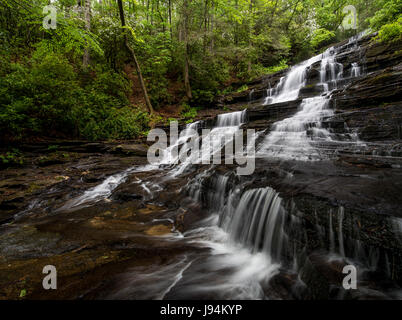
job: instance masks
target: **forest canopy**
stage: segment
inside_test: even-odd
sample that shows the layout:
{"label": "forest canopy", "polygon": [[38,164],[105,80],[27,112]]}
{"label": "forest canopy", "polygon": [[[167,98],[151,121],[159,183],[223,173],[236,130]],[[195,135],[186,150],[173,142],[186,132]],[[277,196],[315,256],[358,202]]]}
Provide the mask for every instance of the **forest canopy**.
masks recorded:
{"label": "forest canopy", "polygon": [[[238,83],[286,68],[324,50],[328,46],[367,29],[380,32],[375,41],[400,41],[402,28],[402,1],[396,0],[124,0],[0,0],[0,137],[2,141],[16,141],[40,137],[82,138],[92,140],[129,139],[144,135],[153,123],[161,120],[159,112],[168,106],[175,108],[184,119],[190,122],[201,108],[207,108],[217,95],[239,90]],[[352,17],[343,9],[349,5],[356,7],[356,29],[345,27],[344,20]]]}

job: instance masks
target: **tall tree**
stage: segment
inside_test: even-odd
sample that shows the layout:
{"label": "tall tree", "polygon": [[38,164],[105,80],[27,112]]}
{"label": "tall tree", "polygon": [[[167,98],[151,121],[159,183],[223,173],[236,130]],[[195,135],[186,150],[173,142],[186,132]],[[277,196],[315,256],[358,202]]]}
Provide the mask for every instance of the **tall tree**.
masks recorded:
{"label": "tall tree", "polygon": [[[84,14],[85,28],[87,32],[89,32],[91,27],[91,0],[85,0],[84,10]],[[87,68],[89,64],[90,60],[90,55],[88,46],[87,46],[84,51],[83,60],[83,64],[84,68]]]}
{"label": "tall tree", "polygon": [[168,0],[168,9],[169,25],[170,35],[171,41],[173,40],[173,36],[172,19],[172,0]]}
{"label": "tall tree", "polygon": [[191,0],[184,0],[183,13],[183,24],[182,22],[183,29],[182,31],[184,44],[185,48],[184,49],[184,81],[186,93],[186,95],[189,100],[192,99],[192,92],[189,77],[189,24],[190,14],[191,12],[189,6],[189,2],[191,5]]}
{"label": "tall tree", "polygon": [[[131,55],[136,69],[138,78],[140,82],[141,88],[142,89],[146,104],[150,114],[153,114],[154,112],[152,105],[150,101],[142,74],[140,66],[136,57],[135,51],[131,47],[129,44],[126,32],[126,30],[123,30],[124,34],[124,43],[126,48]],[[118,0],[119,13],[122,27],[125,28],[126,26],[124,11],[122,0]]]}

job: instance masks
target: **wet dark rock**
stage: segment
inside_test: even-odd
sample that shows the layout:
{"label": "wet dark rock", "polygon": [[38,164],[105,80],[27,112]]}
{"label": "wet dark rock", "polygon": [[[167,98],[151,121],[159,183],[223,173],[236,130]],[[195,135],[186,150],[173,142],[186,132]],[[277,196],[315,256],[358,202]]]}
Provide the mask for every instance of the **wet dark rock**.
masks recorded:
{"label": "wet dark rock", "polygon": [[306,286],[298,280],[298,276],[294,273],[290,273],[285,271],[281,271],[281,272],[274,276],[270,279],[269,284],[265,290],[267,296],[271,299],[291,300],[296,299],[303,299],[306,295]]}
{"label": "wet dark rock", "polygon": [[312,85],[307,85],[300,90],[299,94],[299,98],[306,98],[319,95],[323,92],[324,92],[324,89],[322,84],[316,85],[318,84],[310,84]]}
{"label": "wet dark rock", "polygon": [[300,276],[302,281],[306,284],[309,289],[309,299],[325,300],[329,299],[330,285],[327,274],[322,272],[320,268],[319,262],[315,260],[308,256],[305,260],[304,264],[300,270]]}
{"label": "wet dark rock", "polygon": [[321,75],[320,70],[321,67],[320,62],[319,62],[309,66],[311,67],[307,70],[306,77],[306,84],[307,86],[316,85],[320,80]]}
{"label": "wet dark rock", "polygon": [[292,114],[296,112],[301,102],[301,99],[299,99],[290,102],[286,102],[268,105],[261,105],[253,108],[247,111],[248,122],[251,122],[262,119],[268,119],[273,122],[275,122],[285,118]]}
{"label": "wet dark rock", "polygon": [[117,193],[113,194],[112,199],[114,200],[125,201],[129,201],[142,199],[142,196],[138,194],[128,193],[120,192],[122,193]]}
{"label": "wet dark rock", "polygon": [[135,144],[121,144],[112,149],[112,153],[124,155],[137,156],[147,156],[147,147],[143,145]]}
{"label": "wet dark rock", "polygon": [[[360,50],[352,44],[337,56],[337,62],[342,64],[345,78],[351,74],[351,62],[360,61],[363,73],[359,78],[342,80],[329,86],[333,91],[330,106],[335,114],[324,119],[322,126],[328,129],[341,141],[346,141],[354,133],[368,145],[355,147],[326,144],[321,147],[331,154],[327,161],[303,162],[266,159],[259,159],[253,175],[239,176],[235,174],[236,165],[217,165],[200,181],[198,201],[194,201],[195,194],[189,191],[198,181],[193,180],[209,166],[194,165],[182,175],[165,179],[169,169],[129,174],[122,182],[107,194],[82,206],[63,208],[66,203],[81,196],[107,178],[132,166],[146,164],[147,147],[145,141],[110,143],[78,141],[56,141],[21,147],[29,159],[23,167],[0,170],[0,289],[0,298],[18,298],[21,290],[26,289],[29,298],[105,298],[116,297],[131,298],[158,297],[135,285],[141,271],[157,271],[172,262],[191,256],[192,265],[183,273],[184,277],[167,294],[165,298],[231,298],[213,292],[188,294],[183,290],[192,285],[201,285],[205,278],[190,277],[205,273],[203,261],[208,260],[208,250],[174,241],[166,241],[162,236],[182,233],[195,227],[216,208],[216,200],[211,196],[222,190],[225,198],[234,187],[239,187],[240,192],[256,188],[272,187],[279,193],[284,209],[284,241],[281,253],[281,270],[267,283],[261,284],[266,296],[273,299],[382,299],[397,298],[396,292],[402,285],[402,235],[397,227],[402,215],[402,166],[401,115],[400,89],[401,81],[400,44],[387,45],[375,42],[371,36],[359,40]],[[320,83],[320,64],[316,63],[308,70],[306,84],[296,101],[265,105],[266,89],[275,87],[286,70],[247,83],[247,90],[220,97],[210,106],[221,112],[247,109],[248,122],[242,127],[268,132],[273,124],[294,114],[300,106],[301,99],[319,94],[323,89]],[[42,291],[42,268],[46,264],[57,265],[60,278],[60,289],[56,293]],[[349,260],[357,261],[359,272],[359,290],[347,291],[342,288],[343,267]],[[229,268],[207,275],[209,282],[225,285],[224,276],[234,271]],[[198,129],[214,126],[216,113],[210,112]],[[216,191],[216,178],[223,175],[229,177],[226,189]],[[129,290],[122,295],[112,295],[122,287]]]}

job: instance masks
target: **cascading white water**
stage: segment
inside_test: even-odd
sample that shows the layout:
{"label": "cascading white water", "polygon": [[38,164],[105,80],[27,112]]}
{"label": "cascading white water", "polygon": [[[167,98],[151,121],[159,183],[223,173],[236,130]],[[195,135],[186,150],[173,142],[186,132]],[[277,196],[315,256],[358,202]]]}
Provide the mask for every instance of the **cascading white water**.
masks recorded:
{"label": "cascading white water", "polygon": [[155,166],[149,165],[137,167],[131,167],[120,173],[112,175],[107,178],[100,184],[86,191],[81,195],[68,201],[61,207],[57,210],[60,211],[74,209],[84,207],[90,204],[103,200],[107,199],[112,193],[114,189],[124,182],[129,175],[136,172],[142,172],[149,171],[156,168]]}
{"label": "cascading white water", "polygon": [[201,122],[197,121],[186,125],[185,129],[181,131],[179,136],[177,140],[172,142],[170,146],[163,150],[163,157],[159,164],[169,165],[176,164],[179,160],[179,153],[178,151],[180,147],[186,148],[190,140],[197,135],[197,129],[200,123]]}
{"label": "cascading white water", "polygon": [[320,75],[320,83],[324,85],[324,92],[328,91],[328,85],[330,84],[336,88],[336,81],[341,79],[343,75],[343,65],[335,61],[336,54],[336,50],[332,47],[328,48],[322,55]]}
{"label": "cascading white water", "polygon": [[[258,282],[270,278],[277,270],[278,266],[271,261],[278,261],[285,240],[284,226],[286,213],[282,206],[281,199],[276,191],[269,187],[250,189],[243,192],[239,190],[228,190],[229,176],[219,176],[212,185],[212,191],[206,195],[211,215],[208,219],[208,223],[202,222],[200,227],[187,232],[181,237],[187,241],[208,247],[212,252],[198,271],[195,267],[197,263],[184,259],[159,272],[151,272],[147,280],[157,278],[164,279],[163,275],[166,269],[171,275],[178,271],[171,282],[167,283],[162,295],[156,295],[157,299],[165,297],[178,282],[185,293],[186,280],[191,291],[207,292],[213,290],[232,291],[232,297],[243,298],[259,298],[265,295],[258,286]],[[277,87],[268,89],[266,103],[276,103],[298,99],[300,89],[306,84],[306,71],[312,64],[321,61],[320,82],[324,88],[324,94],[311,98],[303,99],[298,112],[291,117],[275,123],[270,134],[264,140],[260,155],[301,160],[313,159],[320,156],[311,141],[331,141],[331,135],[321,124],[322,119],[332,116],[332,110],[328,109],[329,91],[336,87],[336,82],[344,77],[342,65],[336,62],[336,49],[330,48],[323,54],[312,58],[290,69],[287,75],[281,79]],[[215,127],[208,136],[200,139],[211,138],[211,151],[215,152],[223,147],[220,137],[228,133],[233,135],[245,120],[245,111],[218,115]],[[199,129],[199,121],[188,125],[174,144],[165,150],[161,164],[174,164],[177,159],[172,150],[185,147]],[[74,205],[79,205],[88,200],[107,197],[115,187],[125,179],[126,174],[109,177],[102,184],[87,192]],[[201,201],[201,189],[203,180],[210,175],[211,171],[205,170],[193,181],[188,184],[190,194],[197,202]],[[175,175],[180,174],[192,163],[201,163],[205,154],[196,152],[190,156],[186,162],[177,164],[169,173]],[[344,216],[343,207],[338,210],[338,239],[339,253],[345,257],[342,228]],[[335,252],[335,236],[331,212],[329,231],[330,252]],[[201,278],[207,274],[224,274],[222,284],[217,284],[217,279],[213,278],[209,283]],[[361,72],[357,64],[352,64],[352,77],[358,76]],[[189,272],[192,276],[183,277],[184,272]],[[297,270],[297,260],[293,262]],[[191,282],[193,275],[195,280],[195,284]],[[155,290],[159,290],[159,286],[155,284]]]}
{"label": "cascading white water", "polygon": [[[311,144],[311,140],[326,141],[331,141],[330,133],[321,126],[321,119],[332,115],[332,111],[327,108],[328,100],[328,94],[302,100],[300,110],[294,116],[275,123],[270,134],[266,136],[258,155],[305,160],[319,158],[318,152]],[[293,100],[298,97],[300,89],[306,84],[306,70],[313,64],[321,60],[320,82],[324,85],[324,91],[328,90],[328,84],[332,83],[341,78],[343,72],[340,64],[335,62],[336,50],[330,47],[325,53],[311,58],[298,65],[291,68],[286,76],[282,77],[276,87],[270,89],[266,99],[266,103],[275,103]],[[218,115],[216,126],[206,138],[212,142],[208,151],[203,147],[201,152],[192,153],[184,162],[180,163],[170,173],[174,176],[180,174],[192,163],[201,163],[206,157],[210,158],[212,153],[222,148],[222,138],[226,135],[233,135],[245,120],[245,111],[224,114]],[[73,201],[70,205],[74,207],[79,205],[109,196],[113,189],[126,178],[127,172],[107,178],[104,182]],[[200,122],[195,122],[186,126],[175,143],[164,151],[164,157],[160,164],[166,164],[170,165],[178,162],[178,153],[172,152],[176,149],[186,148],[196,133]],[[357,77],[360,73],[360,68],[353,63],[351,74]],[[349,42],[355,43],[359,36]],[[152,167],[144,170],[156,169]]]}
{"label": "cascading white water", "polygon": [[283,225],[285,212],[281,204],[281,199],[276,191],[269,187],[264,188],[245,190],[235,208],[231,202],[223,211],[220,217],[220,224],[222,228],[228,232],[232,241],[241,243],[252,250],[252,252],[262,252],[267,254],[272,258],[279,258],[281,250],[283,238]]}
{"label": "cascading white water", "polygon": [[249,93],[248,103],[250,103],[253,99],[254,91],[256,90],[252,89]]}
{"label": "cascading white water", "polygon": [[208,193],[208,197],[209,207],[211,208],[212,212],[219,213],[220,210],[224,207],[226,195],[226,191],[229,179],[230,178],[226,175],[220,175],[216,180],[213,187],[214,192],[210,193]]}
{"label": "cascading white water", "polygon": [[328,99],[324,96],[309,98],[303,100],[299,111],[293,117],[285,119],[274,124],[271,133],[266,136],[260,149],[258,150],[257,155],[266,157],[269,156],[276,158],[306,160],[317,158],[319,155],[317,150],[311,146],[309,140],[312,135],[322,140],[329,140],[330,136],[329,132],[321,127],[320,120],[324,117],[332,115],[332,111],[326,107],[328,103]]}
{"label": "cascading white water", "polygon": [[280,78],[280,81],[274,89],[271,89],[271,95],[274,91],[277,94],[273,96],[269,95],[265,100],[264,104],[270,104],[283,102],[287,101],[291,101],[297,99],[300,89],[305,85],[306,79],[306,71],[308,67],[309,67],[320,59],[321,55],[318,55],[303,62],[302,63],[291,68],[286,76]]}
{"label": "cascading white water", "polygon": [[332,211],[331,209],[329,212],[329,251],[330,253],[334,253],[335,251],[335,240],[333,224]]}
{"label": "cascading white water", "polygon": [[[263,157],[269,157],[285,159],[305,160],[320,160],[323,156],[319,149],[315,148],[314,144],[324,144],[333,141],[330,132],[322,126],[322,120],[333,115],[333,111],[328,108],[328,104],[331,90],[337,87],[337,81],[342,79],[343,75],[343,65],[335,61],[338,49],[331,47],[322,54],[314,57],[291,69],[287,75],[278,83],[279,94],[273,97],[267,97],[266,102],[272,104],[274,103],[297,99],[300,90],[305,84],[305,74],[307,69],[313,64],[320,61],[320,84],[323,86],[324,92],[318,96],[303,99],[298,112],[291,117],[285,119],[274,123],[270,132],[264,139],[258,150],[257,155]],[[358,76],[359,73],[357,65],[351,76]]]}
{"label": "cascading white water", "polygon": [[[245,121],[246,114],[246,110],[228,113],[218,115],[215,127],[206,135],[200,137],[194,128],[193,124],[187,125],[186,129],[180,134],[180,137],[174,145],[166,149],[162,163],[163,164],[177,164],[175,168],[171,171],[170,175],[176,176],[184,172],[190,165],[200,163],[210,163],[210,161],[216,154],[220,153],[225,144],[233,141],[235,132],[239,129],[240,125]],[[202,147],[184,158],[179,159],[180,155],[177,151],[176,156],[172,156],[173,150],[187,150],[191,143]]]}
{"label": "cascading white water", "polygon": [[216,127],[229,127],[238,126],[244,122],[245,120],[245,111],[238,111],[236,112],[235,112],[220,114],[217,116],[217,120]]}
{"label": "cascading white water", "polygon": [[341,206],[338,210],[338,236],[339,252],[342,257],[346,256],[345,255],[344,243],[343,230],[344,209],[342,206]]}
{"label": "cascading white water", "polygon": [[351,73],[351,77],[359,77],[361,74],[361,69],[358,65],[357,63],[352,63]]}
{"label": "cascading white water", "polygon": [[[223,147],[223,143],[230,141],[230,137],[234,138],[234,134],[245,120],[246,110],[218,115],[216,125],[206,137],[199,137],[197,132],[201,122],[199,121],[186,125],[185,129],[180,134],[178,138],[174,143],[164,150],[162,159],[158,165],[149,165],[138,167],[132,167],[121,173],[108,177],[100,184],[86,191],[80,196],[70,200],[58,210],[66,210],[83,206],[108,198],[116,187],[124,181],[128,175],[134,172],[140,172],[158,169],[159,165],[172,165],[177,164],[170,172],[170,176],[176,176],[184,172],[184,170],[194,163],[202,163],[203,159],[209,159]],[[195,137],[194,143],[199,143],[203,139],[210,142],[210,145],[204,145],[199,152],[191,153],[184,161],[180,161],[179,156],[180,156],[179,149],[186,149]],[[227,136],[229,140],[224,140]]]}
{"label": "cascading white water", "polygon": [[76,208],[88,203],[95,202],[107,198],[118,185],[124,181],[129,173],[132,169],[131,168],[123,172],[112,176],[111,176],[106,179],[100,184],[91,189],[84,192],[84,194],[65,203],[59,210],[67,210],[72,208]]}
{"label": "cascading white water", "polygon": [[180,134],[179,138],[174,144],[170,146],[164,151],[164,155],[161,164],[177,164],[179,161],[179,154],[178,150],[183,148],[186,149],[189,144],[191,139],[195,138],[197,140],[192,142],[200,144],[200,139],[206,139],[213,137],[211,140],[210,151],[205,144],[200,152],[192,153],[184,162],[178,165],[179,172],[182,172],[181,168],[186,167],[191,163],[200,163],[204,157],[210,157],[212,152],[218,150],[221,145],[221,139],[226,135],[232,135],[245,120],[245,111],[239,111],[237,112],[227,113],[218,115],[216,125],[210,132],[208,136],[198,138],[198,134],[197,129],[200,122],[195,122],[187,125],[185,129]]}

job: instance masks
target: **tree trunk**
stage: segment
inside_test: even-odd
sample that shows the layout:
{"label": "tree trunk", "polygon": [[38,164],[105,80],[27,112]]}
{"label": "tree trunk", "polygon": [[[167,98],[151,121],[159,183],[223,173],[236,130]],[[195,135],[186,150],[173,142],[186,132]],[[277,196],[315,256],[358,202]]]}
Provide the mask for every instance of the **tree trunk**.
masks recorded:
{"label": "tree trunk", "polygon": [[275,3],[273,10],[270,17],[267,25],[270,27],[272,26],[273,21],[276,14],[276,12],[278,4],[278,0],[276,0]]}
{"label": "tree trunk", "polygon": [[[152,105],[148,96],[147,90],[144,82],[139,64],[134,51],[130,46],[126,35],[126,30],[123,30],[124,34],[124,43],[126,48],[130,53],[134,62],[137,73],[143,93],[145,100],[146,104],[150,114],[153,114],[154,112]],[[123,28],[126,26],[123,7],[122,0],[118,0],[118,4],[120,17],[122,26]]]}
{"label": "tree trunk", "polygon": [[290,18],[287,23],[286,28],[286,30],[289,30],[290,23],[292,22],[294,15],[297,9],[297,5],[299,4],[300,0],[298,0],[295,5]]}
{"label": "tree trunk", "polygon": [[209,1],[207,0],[205,0],[204,15],[204,26],[203,43],[203,51],[205,55],[207,44],[207,34],[208,12]]}
{"label": "tree trunk", "polygon": [[189,59],[188,50],[189,46],[188,42],[189,20],[189,14],[190,14],[187,0],[184,0],[184,22],[183,39],[185,44],[184,75],[184,81],[186,93],[187,98],[190,100],[192,99],[192,92],[190,83],[189,78]]}
{"label": "tree trunk", "polygon": [[[91,22],[91,0],[85,0],[84,15],[85,24],[85,28],[87,32],[90,32]],[[88,67],[90,60],[90,58],[89,49],[87,45],[84,50],[83,61],[83,67],[86,68]]]}
{"label": "tree trunk", "polygon": [[170,32],[171,42],[173,41],[173,37],[172,22],[172,5],[171,1],[173,0],[169,0],[168,5],[169,9],[168,7],[169,19],[169,24]]}
{"label": "tree trunk", "polygon": [[212,53],[214,46],[214,33],[213,35],[214,27],[214,16],[215,4],[214,0],[212,0],[211,7],[211,11],[212,11],[210,19],[210,32],[211,36],[210,43],[210,50]]}

